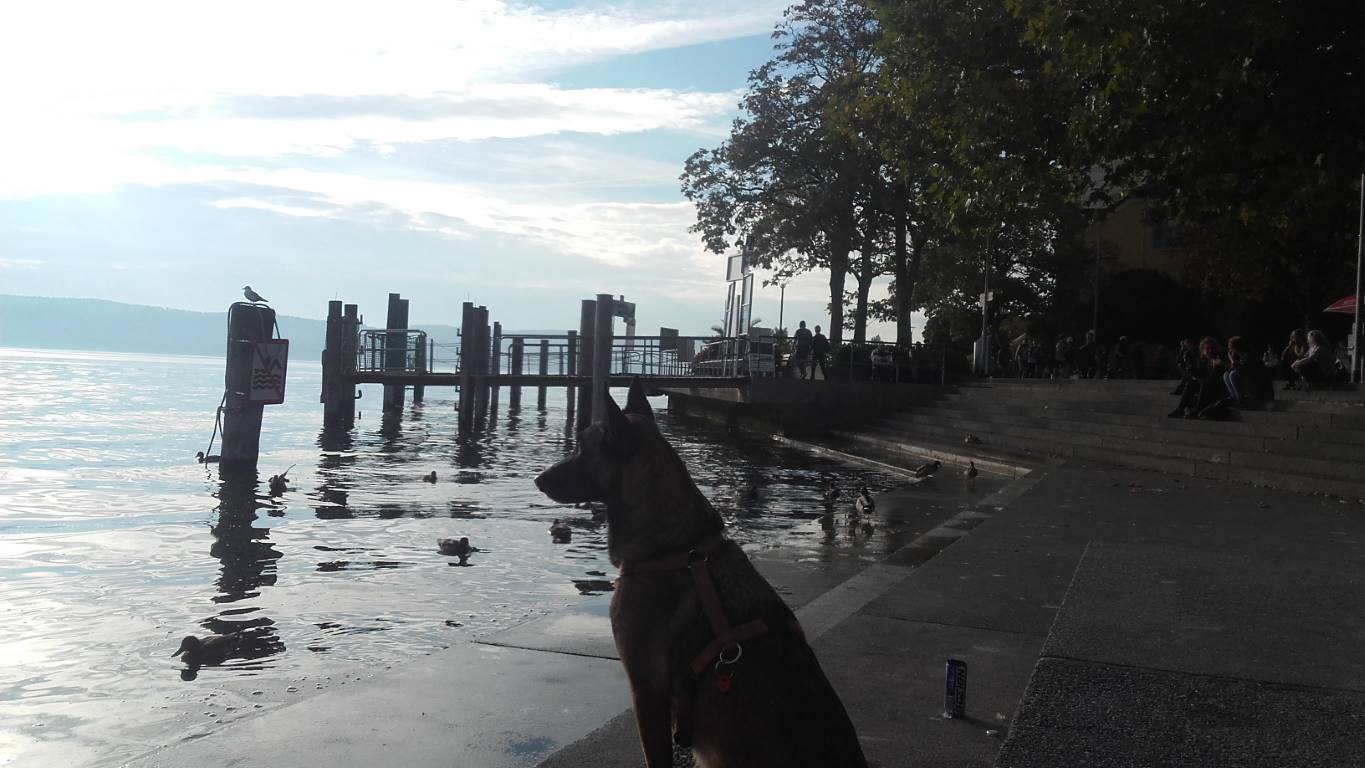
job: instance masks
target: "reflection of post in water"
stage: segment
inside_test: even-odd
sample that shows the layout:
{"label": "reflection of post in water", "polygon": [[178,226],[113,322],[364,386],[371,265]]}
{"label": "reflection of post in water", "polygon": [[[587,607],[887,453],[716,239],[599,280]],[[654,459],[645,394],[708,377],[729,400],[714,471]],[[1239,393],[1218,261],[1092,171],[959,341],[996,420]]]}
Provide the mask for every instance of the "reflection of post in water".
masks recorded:
{"label": "reflection of post in water", "polygon": [[257,518],[258,501],[256,495],[258,477],[251,475],[221,482],[218,494],[218,520],[212,530],[215,540],[209,553],[223,563],[218,583],[220,594],[214,602],[227,603],[258,595],[255,590],[262,586],[273,586],[276,581],[275,563],[282,555],[267,541],[270,529],[256,528],[252,524]]}
{"label": "reflection of post in water", "polygon": [[356,464],[357,458],[353,452],[354,440],[351,430],[324,430],[319,434],[318,443],[323,452],[319,460],[318,476],[321,482],[317,489],[317,497],[322,503],[313,507],[319,519],[338,519],[355,517],[348,503],[348,470]]}
{"label": "reflection of post in water", "polygon": [[481,468],[485,462],[485,446],[479,435],[461,435],[456,442],[456,466],[460,468]]}
{"label": "reflection of post in water", "polygon": [[383,439],[383,443],[380,450],[385,453],[393,453],[402,449],[398,442],[402,437],[402,411],[384,411],[381,420],[380,434]]}

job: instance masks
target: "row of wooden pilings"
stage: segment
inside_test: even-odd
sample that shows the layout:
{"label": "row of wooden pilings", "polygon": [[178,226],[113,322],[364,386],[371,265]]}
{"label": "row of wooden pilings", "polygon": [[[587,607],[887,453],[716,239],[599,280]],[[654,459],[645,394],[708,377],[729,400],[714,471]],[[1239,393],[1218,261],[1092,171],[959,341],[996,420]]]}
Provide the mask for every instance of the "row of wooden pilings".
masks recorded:
{"label": "row of wooden pilings", "polygon": [[[501,322],[490,322],[488,307],[462,303],[457,385],[460,391],[456,408],[461,432],[477,429],[492,403],[495,408],[499,386],[510,386],[510,406],[520,407],[521,385],[501,382],[503,337]],[[567,331],[568,408],[576,413],[576,424],[580,429],[590,423],[594,414],[604,414],[611,369],[611,357],[617,301],[611,294],[598,294],[595,299],[581,301],[578,331]],[[346,429],[354,426],[357,397],[357,363],[360,322],[357,305],[329,302],[325,349],[322,356],[324,427]],[[408,301],[394,292],[389,295],[383,373],[377,377],[384,384],[383,408],[386,413],[402,413],[406,388],[412,386],[414,402],[422,402],[425,387],[436,383],[421,383],[423,376],[432,374],[424,336],[414,348],[412,366],[407,365]],[[525,337],[512,336],[507,373],[524,382]],[[539,339],[539,375],[548,376],[549,340]],[[547,385],[538,386],[538,408],[545,409]],[[393,374],[391,382],[383,380],[389,371]],[[555,376],[562,383],[566,376]]]}

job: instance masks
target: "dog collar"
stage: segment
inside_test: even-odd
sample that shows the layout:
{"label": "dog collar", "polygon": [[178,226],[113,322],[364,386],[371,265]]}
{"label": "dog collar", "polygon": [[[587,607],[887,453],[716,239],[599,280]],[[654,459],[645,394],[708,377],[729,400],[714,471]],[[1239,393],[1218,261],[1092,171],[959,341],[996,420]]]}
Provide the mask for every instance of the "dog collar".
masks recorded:
{"label": "dog collar", "polygon": [[699,560],[705,560],[725,542],[723,535],[718,533],[705,539],[694,547],[686,552],[643,561],[623,561],[620,567],[620,574],[624,576],[636,572],[679,570],[687,569],[691,564]]}

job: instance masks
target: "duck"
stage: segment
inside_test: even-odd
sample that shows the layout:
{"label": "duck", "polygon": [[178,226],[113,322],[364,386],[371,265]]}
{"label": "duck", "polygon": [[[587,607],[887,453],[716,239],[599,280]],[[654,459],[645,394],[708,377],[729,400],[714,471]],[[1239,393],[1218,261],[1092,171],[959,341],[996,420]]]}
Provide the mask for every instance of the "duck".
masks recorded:
{"label": "duck", "polygon": [[297,465],[292,465],[287,469],[278,475],[272,475],[269,479],[269,491],[272,496],[276,496],[281,495],[288,490],[287,475],[290,470]]}
{"label": "duck", "polygon": [[437,473],[433,470],[428,474],[423,476],[422,479],[425,482],[431,483],[433,484],[437,482]]}
{"label": "duck", "polygon": [[438,548],[442,554],[457,557],[460,565],[465,565],[470,554],[479,550],[471,546],[467,537],[460,537],[459,539],[451,538],[442,538],[438,540]]}
{"label": "duck", "polygon": [[554,540],[558,541],[563,540],[568,540],[572,534],[572,528],[561,520],[556,518],[550,527],[549,532]]}
{"label": "duck", "polygon": [[859,486],[857,496],[855,500],[855,508],[859,514],[869,512],[875,508],[875,503],[866,486]]}
{"label": "duck", "polygon": [[964,473],[968,490],[974,489],[975,481],[979,474],[978,470],[975,466],[974,461],[969,460],[969,466],[965,473]]}
{"label": "duck", "polygon": [[191,666],[211,666],[220,664],[235,653],[239,648],[243,638],[239,631],[226,635],[216,635],[200,638],[190,634],[183,638],[178,649],[172,655],[173,657],[183,655],[184,662]]}
{"label": "duck", "polygon": [[915,477],[920,478],[927,478],[932,476],[941,468],[941,461],[935,460],[921,465],[913,470]]}
{"label": "duck", "polygon": [[969,434],[965,436],[964,441],[965,444],[980,444],[981,442],[980,438],[973,434]]}
{"label": "duck", "polygon": [[215,454],[211,455],[207,455],[201,451],[196,453],[196,460],[200,463],[215,463],[220,461],[220,455]]}
{"label": "duck", "polygon": [[834,486],[834,481],[832,479],[827,480],[823,491],[823,499],[825,503],[832,503],[840,497],[841,491]]}

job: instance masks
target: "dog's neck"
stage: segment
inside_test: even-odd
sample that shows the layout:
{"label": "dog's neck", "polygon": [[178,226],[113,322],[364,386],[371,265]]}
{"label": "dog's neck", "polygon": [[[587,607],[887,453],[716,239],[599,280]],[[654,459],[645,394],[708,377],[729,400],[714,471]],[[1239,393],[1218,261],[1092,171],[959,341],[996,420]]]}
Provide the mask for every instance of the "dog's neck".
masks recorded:
{"label": "dog's neck", "polygon": [[724,522],[719,514],[692,481],[675,454],[672,459],[678,464],[672,471],[660,473],[649,478],[647,482],[624,482],[619,493],[607,502],[608,526],[608,550],[612,562],[617,565],[624,561],[642,561],[689,550],[706,539],[723,532]]}

